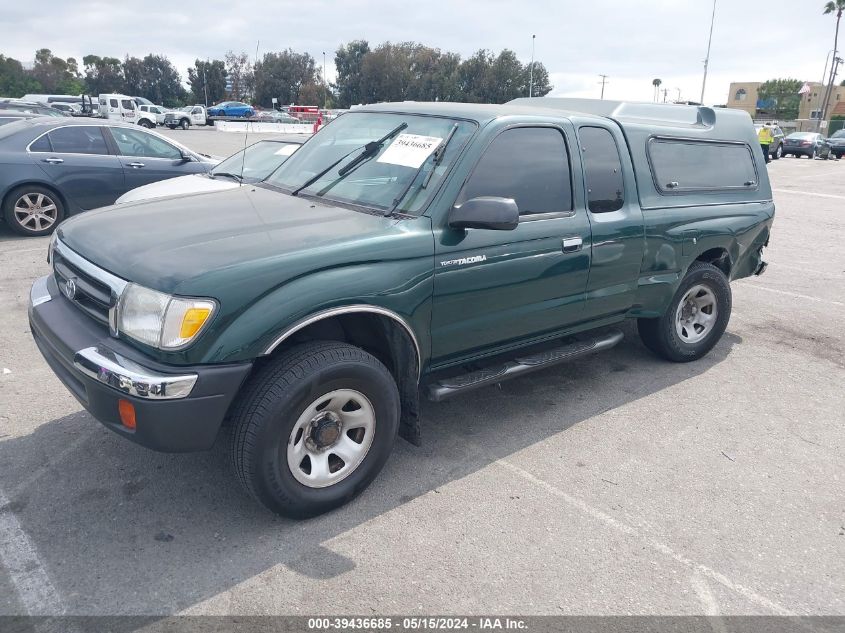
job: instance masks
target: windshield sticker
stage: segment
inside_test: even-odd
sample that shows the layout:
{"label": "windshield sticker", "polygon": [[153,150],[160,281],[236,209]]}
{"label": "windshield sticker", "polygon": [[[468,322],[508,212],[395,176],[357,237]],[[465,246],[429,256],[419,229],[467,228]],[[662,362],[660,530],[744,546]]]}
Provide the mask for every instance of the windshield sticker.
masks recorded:
{"label": "windshield sticker", "polygon": [[290,145],[285,145],[276,151],[273,155],[285,156],[289,156],[293,154],[297,150],[299,146],[295,144],[288,144]]}
{"label": "windshield sticker", "polygon": [[377,162],[403,166],[418,169],[423,163],[435,150],[444,139],[437,137],[425,136],[410,134],[400,134],[378,159]]}

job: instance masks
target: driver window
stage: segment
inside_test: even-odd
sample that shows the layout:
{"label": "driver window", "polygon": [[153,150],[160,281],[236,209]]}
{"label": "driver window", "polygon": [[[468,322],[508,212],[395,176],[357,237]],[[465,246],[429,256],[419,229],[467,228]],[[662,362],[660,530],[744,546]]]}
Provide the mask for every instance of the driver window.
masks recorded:
{"label": "driver window", "polygon": [[181,151],[158,137],[140,130],[113,127],[109,129],[118,147],[119,153],[124,156],[156,158],[176,160],[182,157]]}
{"label": "driver window", "polygon": [[485,151],[465,185],[458,199],[458,204],[475,197],[488,196],[511,198],[516,201],[521,215],[527,215],[573,211],[569,156],[562,132],[558,128],[544,127],[526,127],[506,130],[497,136]]}

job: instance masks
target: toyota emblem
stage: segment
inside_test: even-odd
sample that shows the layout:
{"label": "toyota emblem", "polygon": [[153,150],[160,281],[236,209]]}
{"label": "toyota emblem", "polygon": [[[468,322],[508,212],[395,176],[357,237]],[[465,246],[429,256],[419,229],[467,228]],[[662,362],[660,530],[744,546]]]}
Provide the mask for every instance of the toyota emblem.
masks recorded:
{"label": "toyota emblem", "polygon": [[70,300],[74,300],[76,293],[76,285],[73,279],[67,279],[64,284],[62,289],[64,294]]}

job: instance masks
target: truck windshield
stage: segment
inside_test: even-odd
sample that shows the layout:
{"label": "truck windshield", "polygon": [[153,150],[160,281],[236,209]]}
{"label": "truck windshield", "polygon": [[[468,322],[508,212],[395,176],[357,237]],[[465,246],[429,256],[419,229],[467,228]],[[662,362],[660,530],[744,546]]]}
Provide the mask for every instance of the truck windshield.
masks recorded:
{"label": "truck windshield", "polygon": [[[328,167],[334,166],[302,190],[300,195],[311,195],[338,202],[369,207],[382,211],[393,209],[405,213],[419,213],[475,130],[475,123],[439,117],[369,112],[351,112],[323,128],[264,182],[289,192],[299,189]],[[408,124],[377,148],[362,155],[364,146],[388,135],[404,123]],[[442,156],[432,157],[453,129],[454,133]]]}

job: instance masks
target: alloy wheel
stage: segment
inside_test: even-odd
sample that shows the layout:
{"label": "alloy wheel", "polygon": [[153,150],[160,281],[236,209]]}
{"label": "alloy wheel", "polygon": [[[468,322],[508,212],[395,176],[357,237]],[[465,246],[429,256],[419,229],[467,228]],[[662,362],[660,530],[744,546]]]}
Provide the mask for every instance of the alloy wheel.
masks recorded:
{"label": "alloy wheel", "polygon": [[702,284],[698,284],[689,289],[680,302],[676,311],[675,330],[678,337],[685,343],[694,344],[705,338],[712,330],[717,320],[718,312],[718,307],[715,294],[709,287]]}
{"label": "alloy wheel", "polygon": [[41,231],[50,227],[56,223],[58,215],[57,205],[48,195],[41,193],[26,193],[19,197],[14,206],[14,216],[19,225],[28,231]]}

